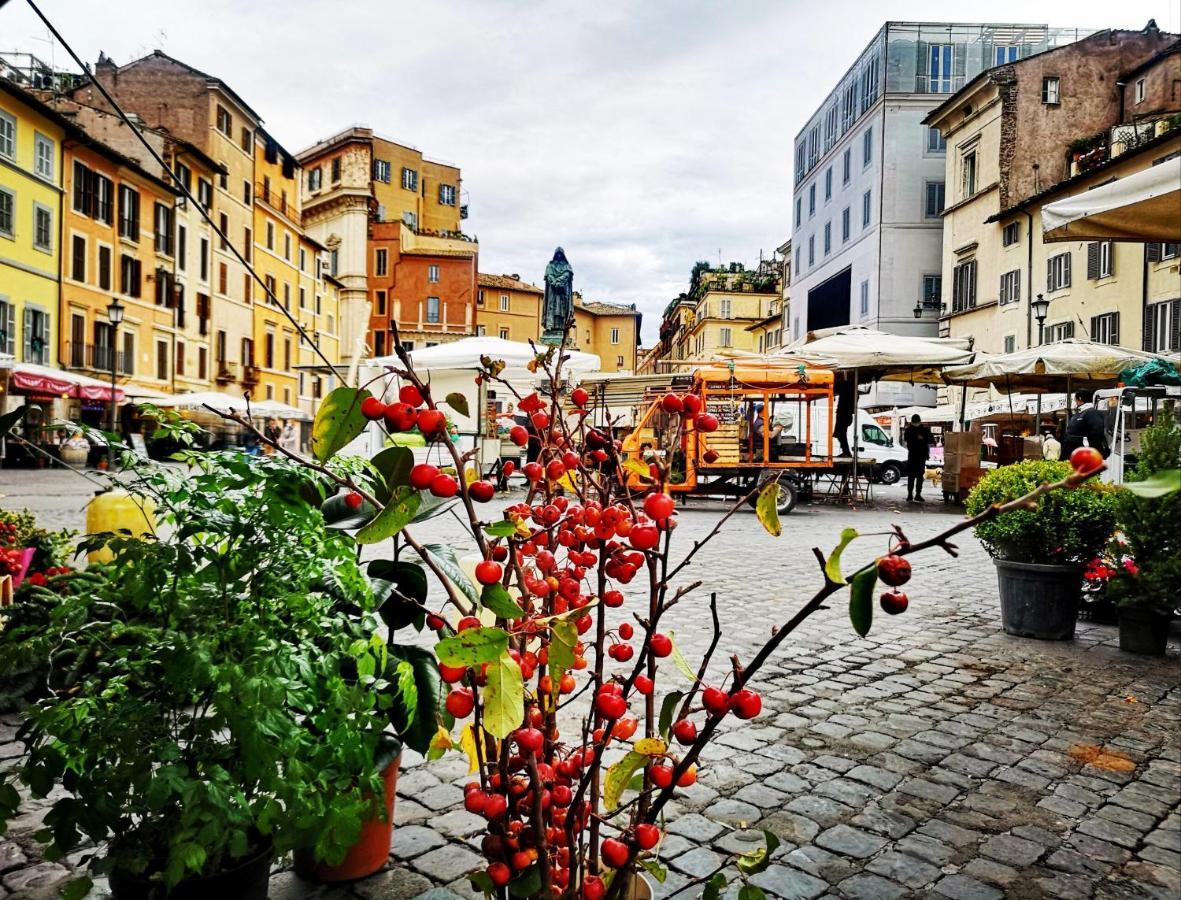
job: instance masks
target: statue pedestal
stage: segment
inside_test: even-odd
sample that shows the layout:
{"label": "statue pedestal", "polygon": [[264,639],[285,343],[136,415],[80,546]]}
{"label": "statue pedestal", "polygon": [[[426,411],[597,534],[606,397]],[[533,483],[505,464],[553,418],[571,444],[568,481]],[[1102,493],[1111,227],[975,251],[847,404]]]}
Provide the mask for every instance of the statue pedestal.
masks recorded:
{"label": "statue pedestal", "polygon": [[546,329],[542,334],[540,338],[540,342],[545,345],[552,346],[561,346],[569,329],[558,330]]}

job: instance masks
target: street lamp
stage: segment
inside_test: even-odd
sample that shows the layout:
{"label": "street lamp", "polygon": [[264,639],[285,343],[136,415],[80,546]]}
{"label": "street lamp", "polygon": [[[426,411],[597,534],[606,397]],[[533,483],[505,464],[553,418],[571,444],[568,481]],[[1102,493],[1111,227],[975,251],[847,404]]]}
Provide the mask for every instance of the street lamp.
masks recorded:
{"label": "street lamp", "polygon": [[1045,299],[1043,294],[1039,293],[1035,300],[1031,301],[1031,310],[1038,324],[1039,334],[1038,344],[1041,345],[1044,341],[1044,322],[1048,314],[1049,300]]}
{"label": "street lamp", "polygon": [[[114,298],[107,307],[107,313],[111,328],[111,355],[110,359],[111,379],[110,412],[110,432],[112,436],[117,432],[116,417],[116,395],[117,387],[116,383],[117,335],[119,324],[123,321],[124,313],[124,306],[119,302],[118,298]],[[108,438],[108,467],[113,470],[114,462],[113,436]]]}

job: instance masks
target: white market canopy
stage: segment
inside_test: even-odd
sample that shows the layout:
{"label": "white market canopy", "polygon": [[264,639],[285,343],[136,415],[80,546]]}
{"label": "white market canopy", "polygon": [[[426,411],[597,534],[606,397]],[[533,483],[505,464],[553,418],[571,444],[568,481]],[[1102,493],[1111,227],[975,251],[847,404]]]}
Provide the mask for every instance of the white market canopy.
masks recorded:
{"label": "white market canopy", "polygon": [[156,401],[155,405],[159,407],[208,412],[207,406],[222,412],[250,413],[252,418],[286,418],[305,419],[309,418],[306,413],[294,407],[272,400],[249,402],[243,397],[215,391],[203,391],[173,395]]}
{"label": "white market canopy", "polygon": [[946,383],[976,387],[996,386],[1009,392],[1018,390],[1037,391],[1063,391],[1068,377],[1074,386],[1084,387],[1090,382],[1115,382],[1123,371],[1151,360],[1165,358],[1151,353],[1080,339],[1067,339],[1054,343],[1022,349],[1009,354],[990,355],[973,364],[948,368],[943,372]]}
{"label": "white market canopy", "polygon": [[[416,371],[422,373],[441,370],[478,370],[482,368],[482,356],[506,363],[502,378],[533,376],[526,368],[539,352],[545,352],[545,345],[538,344],[536,349],[528,343],[511,341],[491,336],[477,336],[439,344],[435,346],[411,351],[410,356]],[[598,371],[601,364],[598,355],[567,349],[563,369],[569,376]],[[398,356],[387,356],[370,360],[369,364],[375,366],[402,367]]]}
{"label": "white market canopy", "polygon": [[835,370],[868,370],[881,380],[935,383],[940,381],[943,367],[970,363],[974,357],[966,342],[953,339],[929,338],[888,333],[862,326],[854,325],[809,332],[805,340],[784,348],[780,354],[803,356],[815,354],[816,358],[828,360],[824,365]]}
{"label": "white market canopy", "polygon": [[1181,156],[1088,191],[1047,204],[1041,211],[1043,240],[1047,242],[1063,241],[1102,240],[1138,242],[1181,242]]}

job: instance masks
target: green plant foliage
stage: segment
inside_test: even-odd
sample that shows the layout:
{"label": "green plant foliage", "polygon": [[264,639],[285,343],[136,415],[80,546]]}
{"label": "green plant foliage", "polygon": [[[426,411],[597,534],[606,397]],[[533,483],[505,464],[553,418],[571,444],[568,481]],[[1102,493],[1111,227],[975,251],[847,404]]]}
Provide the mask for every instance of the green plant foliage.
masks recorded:
{"label": "green plant foliage", "polygon": [[849,609],[850,619],[856,632],[863,637],[868,634],[872,625],[873,613],[873,595],[877,580],[877,561],[859,570],[850,580],[850,602]]}
{"label": "green plant foliage", "polygon": [[[1033,509],[1013,510],[976,526],[975,533],[992,556],[1010,561],[1049,564],[1084,565],[1108,543],[1115,526],[1116,497],[1114,488],[1092,480],[1075,489],[1055,491],[1041,496]],[[1067,462],[1027,460],[990,471],[969,495],[966,508],[969,516],[977,515],[992,505],[1018,499],[1041,484],[1059,481],[1073,471]]]}
{"label": "green plant foliage", "polygon": [[[1181,491],[1158,493],[1154,491],[1143,497],[1130,490],[1119,491],[1117,510],[1118,525],[1135,565],[1121,572],[1109,583],[1111,597],[1120,605],[1150,607],[1163,614],[1171,614],[1181,602]],[[1127,475],[1130,486],[1161,483],[1177,478],[1176,467],[1181,457],[1181,426],[1167,417],[1163,418],[1143,433],[1137,467]]]}

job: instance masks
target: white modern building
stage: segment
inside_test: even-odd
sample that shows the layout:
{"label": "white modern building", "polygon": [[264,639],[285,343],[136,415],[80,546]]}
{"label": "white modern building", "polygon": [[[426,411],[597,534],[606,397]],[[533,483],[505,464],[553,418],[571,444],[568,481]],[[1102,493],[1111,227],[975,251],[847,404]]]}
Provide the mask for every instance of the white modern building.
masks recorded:
{"label": "white modern building", "polygon": [[[922,124],[923,117],[983,70],[1079,39],[1091,32],[1043,25],[886,22],[795,138],[792,216],[793,273],[784,342],[800,340],[807,331],[860,323],[892,333],[935,336],[942,298],[941,271],[942,214],[944,205],[945,147],[939,132]],[[897,386],[907,396],[881,397],[876,404],[934,404],[934,390]]]}

